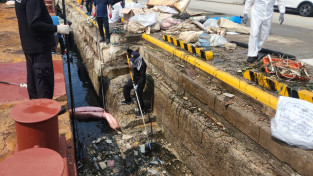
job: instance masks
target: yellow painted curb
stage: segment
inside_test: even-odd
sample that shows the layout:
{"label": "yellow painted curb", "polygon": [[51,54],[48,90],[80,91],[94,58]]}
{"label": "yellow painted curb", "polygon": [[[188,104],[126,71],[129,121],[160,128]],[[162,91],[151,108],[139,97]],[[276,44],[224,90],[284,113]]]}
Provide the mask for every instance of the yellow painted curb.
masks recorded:
{"label": "yellow painted curb", "polygon": [[186,53],[175,48],[149,35],[143,33],[142,37],[148,41],[160,47],[191,64],[217,78],[233,87],[238,90],[248,95],[253,98],[270,107],[276,110],[276,107],[278,102],[278,98],[267,93],[251,85],[244,81],[242,81],[231,75],[218,69],[199,59],[190,55],[186,54]]}
{"label": "yellow painted curb", "polygon": [[258,84],[259,85],[273,91],[277,92],[278,94],[283,96],[296,98],[308,101],[309,102],[313,103],[313,93],[307,90],[301,90],[299,91],[292,88],[285,84],[279,82],[275,80],[269,78],[260,73],[257,73],[250,70],[246,70],[243,74],[243,77]]}
{"label": "yellow painted curb", "polygon": [[163,37],[163,40],[168,42],[171,43],[172,43],[176,46],[181,47],[181,48],[186,50],[190,52],[191,53],[197,54],[202,58],[208,60],[213,59],[213,52],[211,51],[204,51],[203,48],[199,48],[195,47],[191,44],[187,44],[187,43],[181,40],[179,40],[169,35],[167,35],[163,34],[162,39]]}

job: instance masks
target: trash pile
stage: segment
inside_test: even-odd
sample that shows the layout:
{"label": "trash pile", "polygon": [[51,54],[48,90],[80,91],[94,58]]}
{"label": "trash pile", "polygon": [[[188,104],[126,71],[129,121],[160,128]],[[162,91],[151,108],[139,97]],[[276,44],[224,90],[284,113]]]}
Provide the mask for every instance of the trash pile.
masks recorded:
{"label": "trash pile", "polygon": [[241,25],[241,17],[237,16],[233,17],[226,17],[208,18],[200,13],[185,12],[191,0],[149,0],[147,4],[144,5],[130,1],[125,1],[125,8],[122,8],[118,2],[114,7],[113,5],[113,14],[112,21],[117,21],[116,14],[123,18],[125,24],[123,29],[126,31],[137,34],[145,33],[149,34],[162,31],[165,34],[178,36],[186,42],[193,43],[195,47],[202,47],[208,50],[210,46],[224,47],[228,50],[232,50],[236,48],[236,44],[230,43],[226,40],[226,35],[245,34],[249,34],[251,28]]}
{"label": "trash pile", "polygon": [[140,145],[143,141],[138,140],[138,135],[131,135],[123,134],[117,135],[107,134],[93,141],[90,145],[86,147],[88,154],[88,158],[84,158],[79,161],[77,165],[78,175],[161,175],[191,175],[191,172],[168,150],[164,146],[170,145],[165,143],[165,141],[161,139],[155,139],[151,145],[151,149],[144,144]]}
{"label": "trash pile", "polygon": [[293,60],[282,58],[272,58],[271,55],[267,55],[267,56],[263,58],[263,64],[265,72],[269,74],[275,74],[279,77],[285,78],[289,80],[309,81],[311,77],[308,73],[306,68],[305,65]]}

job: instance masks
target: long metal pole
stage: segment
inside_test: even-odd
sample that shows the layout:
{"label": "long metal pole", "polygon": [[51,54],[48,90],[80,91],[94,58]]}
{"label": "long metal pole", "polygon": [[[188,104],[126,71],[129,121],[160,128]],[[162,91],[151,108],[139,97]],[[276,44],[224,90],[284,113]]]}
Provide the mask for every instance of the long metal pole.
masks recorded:
{"label": "long metal pole", "polygon": [[[71,70],[70,66],[69,51],[69,46],[68,35],[65,35],[65,45],[66,43],[65,50],[67,58],[68,73],[69,87],[70,96],[71,104],[71,112],[72,110],[71,117],[71,122],[73,130],[73,141],[75,148],[75,161],[77,165],[77,163],[76,140],[76,126],[74,122],[74,115],[75,111],[74,106],[74,100],[72,88]],[[65,0],[62,0],[63,12],[64,20],[64,24],[67,24],[66,13],[65,4]]]}

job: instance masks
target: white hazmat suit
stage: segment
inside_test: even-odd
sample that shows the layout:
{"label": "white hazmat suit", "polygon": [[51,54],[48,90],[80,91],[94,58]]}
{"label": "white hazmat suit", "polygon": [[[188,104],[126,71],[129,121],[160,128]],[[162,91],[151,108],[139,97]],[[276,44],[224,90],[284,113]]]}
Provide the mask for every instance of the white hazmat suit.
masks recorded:
{"label": "white hazmat suit", "polygon": [[[251,25],[249,42],[248,55],[250,57],[257,57],[258,53],[262,48],[263,44],[264,44],[268,37],[270,32],[273,13],[275,0],[246,0],[245,3],[244,12],[243,12],[245,15],[248,14],[250,8],[252,5],[251,16]],[[279,10],[281,14],[285,14],[285,4],[284,0],[277,0]]]}

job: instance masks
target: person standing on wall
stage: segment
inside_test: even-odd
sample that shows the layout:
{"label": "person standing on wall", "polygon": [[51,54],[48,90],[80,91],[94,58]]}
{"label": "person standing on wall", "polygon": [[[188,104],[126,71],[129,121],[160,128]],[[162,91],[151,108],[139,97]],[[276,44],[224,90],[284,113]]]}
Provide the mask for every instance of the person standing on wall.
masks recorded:
{"label": "person standing on wall", "polygon": [[[131,54],[129,61],[130,61],[130,64],[133,68],[133,75],[134,87],[133,84],[132,79],[129,79],[127,83],[124,86],[123,90],[123,94],[125,99],[121,103],[122,105],[131,104],[131,100],[130,93],[131,89],[134,89],[134,91],[137,91],[138,98],[143,114],[145,114],[145,109],[143,101],[143,92],[146,82],[146,72],[147,66],[144,60],[141,55],[137,52],[132,50],[127,47],[124,49],[128,51],[127,52]],[[139,111],[136,115],[137,117],[142,116],[140,112]]]}
{"label": "person standing on wall", "polygon": [[[261,50],[263,45],[267,39],[270,33],[273,14],[274,8],[274,4],[276,0],[246,0],[245,3],[244,12],[244,16],[242,21],[245,25],[246,24],[248,20],[248,12],[251,6],[252,6],[251,15],[251,24],[250,35],[248,49],[248,57],[247,62],[254,63],[258,58],[257,56],[259,51]],[[285,4],[284,0],[277,0],[277,1],[280,13],[279,21],[281,25],[284,21],[285,8]]]}
{"label": "person standing on wall", "polygon": [[103,42],[104,40],[104,36],[103,27],[104,25],[106,36],[105,40],[107,45],[108,44],[110,43],[109,23],[108,20],[108,15],[107,8],[109,11],[109,17],[112,18],[112,14],[111,1],[109,0],[94,0],[93,15],[95,17],[96,17],[99,29],[100,35],[100,42]]}
{"label": "person standing on wall", "polygon": [[[86,13],[87,15],[91,15],[92,8],[93,0],[86,0],[86,8],[87,12]],[[83,8],[83,6],[84,0],[82,0],[81,4],[81,8]]]}
{"label": "person standing on wall", "polygon": [[54,35],[54,31],[63,34],[69,34],[69,25],[54,25],[50,15],[49,14],[46,6],[43,0],[15,0],[15,6],[16,14],[18,22],[20,36],[22,48],[24,52],[26,58],[27,76],[27,88],[30,99],[46,98],[51,99],[53,98],[54,88],[54,72],[53,68],[52,55],[51,51],[55,44]]}

